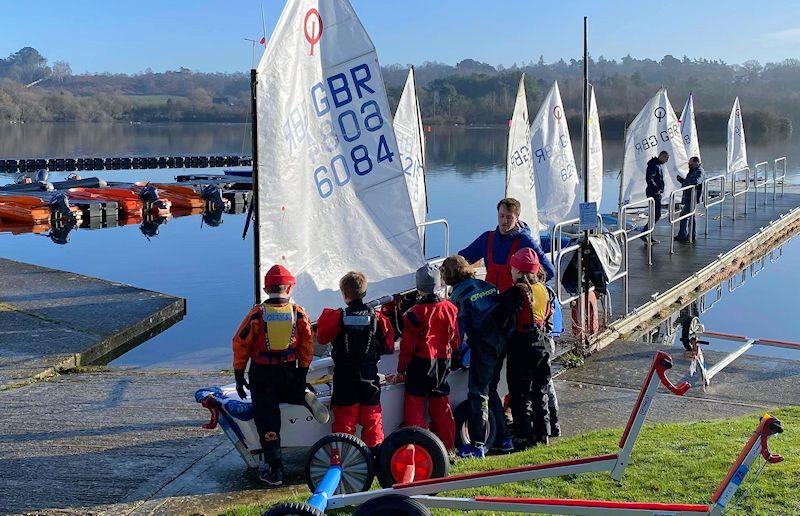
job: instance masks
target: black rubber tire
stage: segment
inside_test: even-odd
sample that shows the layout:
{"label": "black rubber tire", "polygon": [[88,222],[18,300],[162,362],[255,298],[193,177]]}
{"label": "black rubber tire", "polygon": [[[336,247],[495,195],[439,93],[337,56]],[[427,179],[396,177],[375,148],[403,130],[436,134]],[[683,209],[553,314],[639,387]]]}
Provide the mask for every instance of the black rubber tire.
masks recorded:
{"label": "black rubber tire", "polygon": [[293,502],[291,503],[281,503],[272,507],[263,513],[262,516],[324,516],[324,512],[309,504],[301,502]]}
{"label": "black rubber tire", "polygon": [[404,495],[396,494],[390,494],[374,498],[358,506],[352,516],[372,516],[379,514],[382,516],[431,516],[430,510],[418,501]]}
{"label": "black rubber tire", "polygon": [[366,491],[370,489],[375,477],[373,453],[360,439],[350,434],[335,433],[324,437],[318,441],[311,447],[306,464],[305,473],[306,483],[312,493],[315,491],[317,484],[324,475],[329,463],[330,450],[335,446],[340,447],[342,466],[342,478],[334,494],[345,494]]}
{"label": "black rubber tire", "polygon": [[398,449],[410,444],[422,447],[430,456],[434,467],[430,478],[442,478],[447,476],[449,472],[449,455],[442,441],[430,431],[419,427],[405,427],[397,430],[385,438],[379,448],[376,472],[380,486],[387,488],[403,480],[394,478],[390,466],[391,458]]}
{"label": "black rubber tire", "polygon": [[[464,444],[472,441],[469,438],[468,422],[470,414],[470,409],[467,399],[458,405],[454,411],[455,429],[455,446],[457,450]],[[490,411],[488,414],[488,430],[485,445],[488,450],[493,444],[496,436],[497,426],[495,420],[494,413]]]}

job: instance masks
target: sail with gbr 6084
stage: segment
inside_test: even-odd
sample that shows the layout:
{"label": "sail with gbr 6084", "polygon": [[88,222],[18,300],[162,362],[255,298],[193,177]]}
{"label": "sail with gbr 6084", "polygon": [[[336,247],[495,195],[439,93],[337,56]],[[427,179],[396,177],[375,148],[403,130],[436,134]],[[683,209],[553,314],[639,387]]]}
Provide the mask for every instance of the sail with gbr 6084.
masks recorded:
{"label": "sail with gbr 6084", "polygon": [[414,288],[413,273],[424,260],[392,123],[392,118],[375,48],[347,0],[288,0],[257,69],[256,101],[258,161],[258,249],[260,254],[259,277],[274,263],[281,263],[292,271],[298,281],[292,296],[315,317],[326,306],[339,306],[338,278],[350,270],[364,271],[370,283],[369,294],[373,298]]}

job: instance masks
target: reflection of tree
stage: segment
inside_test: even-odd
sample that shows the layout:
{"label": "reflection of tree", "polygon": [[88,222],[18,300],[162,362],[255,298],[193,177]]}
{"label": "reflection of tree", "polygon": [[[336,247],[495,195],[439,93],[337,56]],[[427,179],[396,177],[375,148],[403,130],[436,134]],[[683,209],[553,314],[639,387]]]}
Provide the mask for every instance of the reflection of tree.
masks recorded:
{"label": "reflection of tree", "polygon": [[144,155],[241,154],[243,139],[246,143],[244,153],[250,153],[249,130],[243,138],[244,124],[186,124],[182,123],[162,124],[103,124],[73,123],[67,124],[41,123],[3,125],[2,137],[0,137],[0,158],[77,157]]}
{"label": "reflection of tree", "polygon": [[430,133],[426,133],[427,156],[430,163],[434,163],[436,167],[429,167],[427,173],[436,173],[436,169],[443,167],[452,167],[458,175],[471,176],[482,173],[487,170],[505,166],[507,131],[505,127],[472,128],[462,127],[435,126]]}

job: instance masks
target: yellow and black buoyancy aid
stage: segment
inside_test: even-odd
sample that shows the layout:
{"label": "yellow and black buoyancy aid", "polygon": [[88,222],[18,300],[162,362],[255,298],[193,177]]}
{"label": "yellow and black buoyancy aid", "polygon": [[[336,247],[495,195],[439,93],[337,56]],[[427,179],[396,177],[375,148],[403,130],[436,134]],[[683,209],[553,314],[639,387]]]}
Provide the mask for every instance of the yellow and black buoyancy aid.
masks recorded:
{"label": "yellow and black buoyancy aid", "polygon": [[263,329],[263,345],[258,354],[261,363],[275,364],[291,362],[296,359],[296,347],[297,309],[295,303],[288,303],[284,305],[266,303],[261,306]]}

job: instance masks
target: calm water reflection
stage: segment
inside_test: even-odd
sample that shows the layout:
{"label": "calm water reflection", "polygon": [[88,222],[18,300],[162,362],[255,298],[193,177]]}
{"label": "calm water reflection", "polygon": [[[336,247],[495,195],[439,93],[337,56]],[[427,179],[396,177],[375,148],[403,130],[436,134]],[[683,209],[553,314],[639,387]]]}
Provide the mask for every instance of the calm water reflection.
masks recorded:
{"label": "calm water reflection", "polygon": [[[57,245],[39,235],[0,235],[0,256],[117,281],[187,298],[188,315],[182,322],[118,359],[115,364],[167,367],[230,368],[230,338],[251,302],[252,243],[241,239],[244,215],[226,215],[220,227],[203,225],[199,216],[172,219],[161,227],[159,236],[148,239],[134,226],[72,232],[68,245]],[[0,128],[0,158],[136,155],[237,154],[249,154],[249,138],[243,124],[165,124],[161,125],[27,124]],[[503,193],[506,128],[436,128],[428,135],[428,166],[429,218],[447,218],[451,224],[451,249],[458,250],[495,222],[494,206]],[[774,338],[797,339],[800,322],[797,318],[769,311],[776,306],[790,307],[796,303],[779,303],[789,298],[800,274],[791,264],[800,254],[799,244],[791,244],[779,264],[773,264],[734,295],[729,295],[707,314],[709,328]],[[622,142],[610,140],[604,146],[606,172],[603,205],[605,212],[616,207],[618,186],[617,174],[622,158]],[[800,167],[792,151],[795,141],[748,147],[751,162],[789,155],[789,172],[795,182],[800,175]],[[172,180],[176,172],[171,170],[143,171],[103,171],[96,175],[113,180]],[[725,167],[724,145],[702,146],[704,164],[709,172]],[[441,243],[431,233],[430,251],[436,255]],[[0,182],[11,182],[13,177],[0,175]]]}

